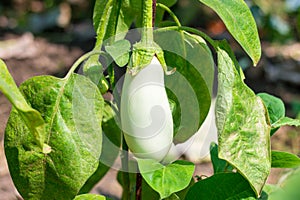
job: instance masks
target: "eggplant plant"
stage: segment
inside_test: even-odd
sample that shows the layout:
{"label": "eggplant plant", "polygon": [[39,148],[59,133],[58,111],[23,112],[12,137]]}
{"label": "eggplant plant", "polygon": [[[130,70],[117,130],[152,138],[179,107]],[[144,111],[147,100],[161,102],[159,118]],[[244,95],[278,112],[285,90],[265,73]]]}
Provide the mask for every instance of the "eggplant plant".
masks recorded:
{"label": "eggplant plant", "polygon": [[[29,79],[17,87],[4,62],[0,60],[0,89],[13,106],[5,131],[5,152],[11,176],[17,189],[24,199],[62,200],[73,199],[108,199],[108,197],[88,193],[97,182],[102,179],[110,167],[119,170],[118,179],[123,188],[123,199],[207,199],[211,200],[240,199],[298,199],[299,191],[295,188],[299,182],[300,157],[287,152],[271,151],[270,138],[282,125],[300,126],[300,121],[286,117],[283,102],[278,98],[265,93],[255,94],[244,82],[245,76],[229,45],[226,40],[214,40],[203,32],[194,28],[183,26],[170,8],[175,4],[177,0],[95,0],[93,22],[97,36],[93,50],[85,54],[76,61],[64,78],[58,78],[51,76],[37,76]],[[196,180],[194,172],[195,164],[181,159],[176,147],[193,136],[202,125],[210,109],[215,64],[218,70],[218,88],[215,113],[218,133],[218,144],[211,143],[210,155],[215,173],[210,177]],[[198,1],[216,12],[222,20],[233,37],[252,60],[254,66],[259,62],[261,55],[261,47],[256,24],[249,8],[243,0],[200,0]],[[282,186],[265,184],[272,168],[294,168],[292,173]],[[165,12],[172,18],[173,22],[162,20]],[[74,73],[78,67],[82,67],[83,74]],[[213,52],[216,56],[216,64],[213,58]]]}

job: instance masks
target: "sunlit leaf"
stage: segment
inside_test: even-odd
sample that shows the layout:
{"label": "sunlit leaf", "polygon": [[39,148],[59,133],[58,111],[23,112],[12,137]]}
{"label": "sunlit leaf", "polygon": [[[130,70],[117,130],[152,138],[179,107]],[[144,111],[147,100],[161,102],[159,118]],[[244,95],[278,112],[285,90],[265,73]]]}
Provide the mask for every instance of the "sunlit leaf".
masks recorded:
{"label": "sunlit leaf", "polygon": [[293,119],[288,117],[284,117],[280,119],[273,124],[272,123],[272,128],[278,128],[282,126],[288,125],[291,126],[295,126],[299,127],[300,125],[300,120],[298,119]]}
{"label": "sunlit leaf", "polygon": [[9,169],[15,185],[24,199],[56,199],[60,200],[69,199],[73,199],[85,182],[94,172],[97,168],[102,148],[102,134],[101,126],[103,106],[103,99],[97,87],[88,79],[83,76],[72,74],[64,79],[60,79],[50,76],[37,76],[26,81],[19,87],[29,105],[41,113],[46,124],[45,127],[46,143],[51,148],[46,154],[40,151],[34,146],[32,134],[25,124],[22,118],[15,108],[13,108],[9,118],[5,132],[5,151]]}
{"label": "sunlit leaf", "polygon": [[257,29],[255,21],[252,15],[250,10],[244,0],[198,0],[203,3],[215,11],[220,17],[226,26],[228,30],[232,35],[240,44],[247,53],[251,58],[255,66],[257,64],[261,56],[261,47]]}
{"label": "sunlit leaf", "polygon": [[271,136],[277,131],[279,127],[274,128],[273,125],[275,123],[279,120],[285,116],[285,108],[284,104],[281,99],[266,93],[258,93],[257,96],[259,96],[263,101],[268,111],[268,113],[270,120],[272,130],[271,131]]}
{"label": "sunlit leaf", "polygon": [[234,63],[227,52],[229,48],[227,42],[221,42],[217,50],[218,62],[218,93],[216,107],[216,122],[219,135],[218,141],[219,147],[219,158],[224,159],[234,167],[247,179],[258,197],[261,192],[263,187],[269,174],[271,165],[270,136],[270,126],[265,107],[261,99],[255,95],[253,91],[246,86],[237,70],[239,66],[235,66]]}
{"label": "sunlit leaf", "polygon": [[119,40],[108,46],[105,46],[106,51],[107,51],[116,63],[118,66],[122,67],[126,65],[128,63],[129,59],[129,53],[131,45],[129,41],[127,40]]}
{"label": "sunlit leaf", "polygon": [[29,105],[28,104],[17,87],[4,62],[0,59],[0,90],[8,99],[12,104],[17,111],[24,122],[33,135],[33,138],[41,149],[43,148],[43,144],[45,137],[43,124],[44,126],[44,121],[40,113]]}
{"label": "sunlit leaf", "polygon": [[174,162],[166,166],[163,165],[154,160],[146,159],[138,159],[138,164],[140,172],[145,180],[149,186],[160,194],[160,198],[164,198],[168,197],[174,193],[184,189],[188,186],[190,182],[193,175],[194,169],[195,168],[194,164],[186,161],[180,160]]}
{"label": "sunlit leaf", "polygon": [[276,151],[272,151],[272,167],[275,168],[293,168],[300,167],[300,158],[296,155],[286,152]]}

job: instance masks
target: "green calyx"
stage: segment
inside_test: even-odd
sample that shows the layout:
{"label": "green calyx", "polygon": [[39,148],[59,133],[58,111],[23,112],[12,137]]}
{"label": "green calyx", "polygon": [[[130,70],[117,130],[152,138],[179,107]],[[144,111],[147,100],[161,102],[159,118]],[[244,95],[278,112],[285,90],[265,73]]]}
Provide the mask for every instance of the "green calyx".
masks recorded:
{"label": "green calyx", "polygon": [[151,0],[146,0],[144,1],[143,2],[143,27],[141,35],[141,41],[133,45],[132,55],[128,66],[129,74],[130,72],[133,76],[137,74],[140,70],[149,65],[154,56],[156,56],[160,63],[164,71],[167,75],[172,73],[176,70],[168,71],[167,72],[167,67],[163,51],[160,46],[153,41],[153,23],[152,25],[153,9],[152,10],[153,1]]}
{"label": "green calyx", "polygon": [[133,46],[132,55],[128,66],[129,74],[130,72],[133,76],[135,75],[141,70],[148,65],[149,65],[153,57],[156,56],[160,63],[166,75],[169,75],[175,72],[176,69],[174,68],[170,71],[167,70],[167,67],[166,62],[164,58],[164,54],[162,49],[153,40],[151,44],[149,44],[149,42],[146,46],[145,44],[141,42],[137,43]]}

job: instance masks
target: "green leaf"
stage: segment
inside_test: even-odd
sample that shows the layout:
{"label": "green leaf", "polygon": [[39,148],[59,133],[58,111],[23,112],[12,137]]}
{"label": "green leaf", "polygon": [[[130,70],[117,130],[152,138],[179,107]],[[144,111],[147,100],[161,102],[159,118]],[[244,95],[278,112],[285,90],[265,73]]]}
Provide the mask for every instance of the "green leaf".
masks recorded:
{"label": "green leaf", "polygon": [[81,188],[78,194],[82,194],[89,193],[96,184],[103,178],[110,168],[110,167],[100,162],[99,163],[98,168],[96,170],[88,179],[85,183]]}
{"label": "green leaf", "polygon": [[281,99],[278,98],[269,94],[265,93],[258,93],[257,96],[259,96],[263,101],[268,111],[268,112],[270,119],[271,124],[275,123],[276,122],[280,119],[284,117],[285,115],[285,108],[284,104]]}
{"label": "green leaf", "polygon": [[219,158],[225,160],[238,170],[249,182],[258,197],[261,192],[262,188],[265,183],[270,171],[271,163],[270,136],[270,127],[266,109],[261,99],[255,95],[253,91],[246,86],[237,70],[239,66],[235,66],[234,63],[228,54],[224,49],[228,50],[228,44],[225,42],[221,42],[217,50],[218,62],[218,92],[216,106],[216,123],[219,135],[218,141],[219,147]]}
{"label": "green leaf", "polygon": [[200,199],[209,200],[231,200],[235,199],[237,200],[249,198],[255,199],[255,195],[247,181],[243,176],[238,173],[219,173],[198,182],[193,185],[187,194],[185,200],[196,200]]}
{"label": "green leaf", "polygon": [[246,52],[251,58],[255,66],[257,64],[261,56],[261,47],[260,43],[257,29],[255,21],[252,15],[250,10],[244,0],[198,0],[203,3],[215,11],[220,17],[226,26],[228,30],[232,35],[239,43]]}
{"label": "green leaf", "polygon": [[119,154],[121,143],[121,131],[115,119],[116,119],[116,114],[111,107],[107,102],[105,102],[103,111],[102,128],[103,133],[102,152],[100,158],[99,166],[92,176],[88,179],[82,188],[81,188],[79,193],[81,194],[90,192],[90,191],[95,185],[97,183],[101,180],[110,168],[110,166],[113,166],[116,159]]}
{"label": "green leaf", "polygon": [[189,184],[193,175],[194,169],[195,168],[194,164],[186,161],[180,160],[174,162],[166,166],[163,165],[154,160],[146,159],[138,159],[138,164],[140,172],[145,180],[149,186],[160,194],[160,198],[167,198],[172,194],[186,188]]}
{"label": "green leaf", "polygon": [[279,127],[274,128],[273,125],[275,123],[285,116],[285,108],[284,104],[281,99],[278,98],[273,96],[266,93],[261,93],[257,94],[263,101],[268,111],[269,119],[270,117],[271,129],[271,136],[277,131]]}
{"label": "green leaf", "polygon": [[103,76],[102,71],[103,73],[103,68],[101,63],[99,61],[99,55],[93,55],[84,63],[83,70],[84,75],[88,77],[91,81],[97,85],[98,85],[100,81],[102,76]]}
{"label": "green leaf", "polygon": [[96,0],[94,8],[93,22],[94,26],[97,36],[96,48],[99,48],[104,40],[106,44],[111,44],[115,41],[120,40],[124,38],[132,23],[136,20],[136,23],[140,24],[141,23],[135,19],[139,19],[141,22],[142,8],[142,2],[138,0],[124,1],[108,0],[110,1],[104,0]]}
{"label": "green leaf", "polygon": [[35,109],[41,112],[46,124],[45,127],[46,142],[51,148],[47,154],[40,151],[34,146],[32,135],[20,115],[15,108],[12,109],[5,132],[5,151],[9,169],[15,185],[24,199],[55,199],[59,200],[68,199],[73,199],[85,182],[94,172],[97,168],[102,148],[102,134],[101,126],[103,106],[103,99],[97,87],[88,79],[83,76],[71,74],[62,80],[51,76],[40,76],[34,77],[24,82],[20,87],[20,89],[28,103]]}
{"label": "green leaf", "polygon": [[225,172],[229,172],[233,170],[232,166],[228,165],[230,164],[226,162],[226,161],[219,158],[218,155],[218,146],[217,144],[213,142],[210,147],[210,153],[212,164],[213,164],[214,174],[219,173]]}
{"label": "green leaf", "polygon": [[8,99],[17,111],[24,122],[33,135],[34,139],[39,147],[43,150],[43,144],[45,137],[44,132],[43,134],[44,128],[44,121],[40,113],[29,105],[28,104],[17,87],[4,62],[0,59],[0,90]]}
{"label": "green leaf", "polygon": [[275,168],[291,168],[300,167],[300,158],[296,155],[286,152],[277,151],[273,151],[271,152],[272,158],[272,167]]}
{"label": "green leaf", "polygon": [[108,166],[112,166],[114,164],[115,160],[119,153],[122,139],[120,124],[117,118],[116,114],[110,105],[106,102],[104,108],[102,124],[102,129],[104,134],[103,137],[103,145],[102,147],[103,151],[100,157],[100,161],[106,165]]}
{"label": "green leaf", "polygon": [[287,117],[285,117],[285,109],[284,104],[281,99],[278,98],[273,96],[266,93],[260,93],[256,95],[259,96],[263,101],[268,111],[269,116],[271,124],[271,128],[272,128],[271,132],[271,136],[282,126],[288,125],[291,126],[300,126],[300,120],[298,119],[294,119]]}
{"label": "green leaf", "polygon": [[126,65],[128,63],[129,59],[129,54],[131,45],[129,41],[124,39],[125,40],[121,40],[117,41],[110,45],[109,46],[105,46],[105,49],[110,55],[116,63],[118,66],[122,67]]}
{"label": "green leaf", "polygon": [[74,200],[104,200],[108,199],[104,196],[96,194],[81,194],[83,195],[79,195],[74,198]]}
{"label": "green leaf", "polygon": [[166,62],[168,67],[176,68],[176,72],[171,75],[165,77],[165,85],[167,89],[168,98],[177,103],[175,113],[173,114],[175,142],[184,142],[194,134],[195,134],[203,122],[207,115],[210,107],[213,81],[214,67],[214,62],[210,51],[206,43],[201,37],[184,32],[170,31],[160,31],[155,33],[155,40],[159,46],[163,49]]}
{"label": "green leaf", "polygon": [[[125,37],[126,33],[129,29],[137,13],[142,11],[137,12],[133,12],[134,8],[138,7],[140,6],[136,6],[142,3],[140,2],[136,3],[136,0],[132,1],[100,0],[96,0],[94,8],[93,23],[95,31],[97,35],[96,42],[94,50],[101,50],[103,42],[106,45],[112,44],[115,41],[121,40]],[[92,56],[87,60],[86,65],[91,64],[91,71],[96,70],[100,70],[93,64],[98,62],[98,56]],[[103,94],[107,91],[106,84],[101,82],[105,79],[101,79],[102,70],[100,76],[96,76],[97,80],[101,80],[100,84],[97,84]],[[124,60],[125,56],[117,59],[119,63],[123,65],[125,61]]]}
{"label": "green leaf", "polygon": [[160,199],[159,193],[158,193],[149,186],[147,182],[143,179],[142,182],[142,195],[141,195],[143,199],[144,200],[153,200]]}
{"label": "green leaf", "polygon": [[288,125],[291,126],[295,126],[299,127],[300,125],[300,120],[298,119],[293,119],[288,117],[284,117],[280,119],[273,124],[272,123],[272,128],[278,128],[282,126]]}

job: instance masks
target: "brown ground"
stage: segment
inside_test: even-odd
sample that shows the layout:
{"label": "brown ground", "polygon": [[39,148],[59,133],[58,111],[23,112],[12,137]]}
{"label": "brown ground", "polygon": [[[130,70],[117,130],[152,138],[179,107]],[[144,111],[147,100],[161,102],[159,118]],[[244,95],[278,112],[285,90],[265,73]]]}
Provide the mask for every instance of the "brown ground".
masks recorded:
{"label": "brown ground", "polygon": [[[68,47],[64,45],[60,45],[47,42],[45,39],[35,38],[32,35],[28,34],[22,36],[10,35],[9,34],[2,38],[0,37],[0,58],[4,58],[7,65],[16,82],[18,85],[30,77],[38,75],[47,74],[62,76],[64,73],[83,52],[79,47]],[[22,199],[18,194],[17,190],[15,189],[8,170],[3,149],[3,134],[11,106],[4,96],[0,93],[0,200],[9,200]],[[300,141],[299,132],[297,129],[284,127],[276,135],[273,139],[273,148],[281,150],[287,150],[292,151],[295,153],[300,153],[299,148]],[[121,197],[121,188],[114,178],[117,172],[112,169],[105,177],[91,192],[96,193],[109,194],[116,197]],[[203,175],[210,176],[213,172],[212,167],[210,163],[197,164],[195,175]],[[268,181],[270,183],[276,183],[280,177],[284,172],[284,170],[274,169]],[[11,43],[1,43],[5,39],[16,39],[11,41]],[[8,44],[10,49],[7,49]]]}

